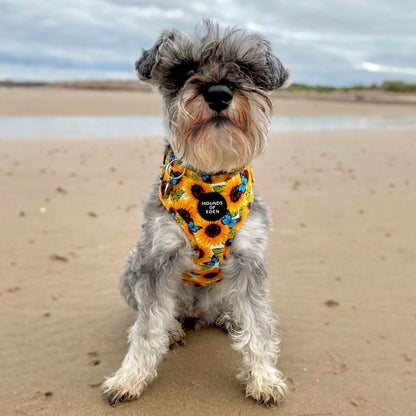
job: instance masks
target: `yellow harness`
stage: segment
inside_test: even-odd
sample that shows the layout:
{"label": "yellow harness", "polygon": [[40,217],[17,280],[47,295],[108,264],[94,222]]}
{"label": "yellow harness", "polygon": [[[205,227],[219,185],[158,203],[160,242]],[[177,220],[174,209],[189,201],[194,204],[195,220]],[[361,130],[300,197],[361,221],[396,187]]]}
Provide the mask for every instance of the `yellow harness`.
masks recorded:
{"label": "yellow harness", "polygon": [[204,175],[183,167],[174,157],[173,153],[170,149],[165,157],[160,179],[159,196],[162,203],[170,214],[184,230],[190,240],[193,250],[193,260],[195,265],[193,269],[183,274],[183,281],[196,286],[207,286],[217,283],[222,279],[221,266],[237,232],[249,214],[254,198],[252,168],[248,165],[241,170],[228,173],[213,175]]}

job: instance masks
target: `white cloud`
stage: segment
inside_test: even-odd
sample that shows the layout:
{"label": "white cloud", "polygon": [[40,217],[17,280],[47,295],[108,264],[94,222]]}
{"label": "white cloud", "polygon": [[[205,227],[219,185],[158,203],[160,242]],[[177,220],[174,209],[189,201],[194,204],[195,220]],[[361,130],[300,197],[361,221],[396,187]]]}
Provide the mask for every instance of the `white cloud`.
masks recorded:
{"label": "white cloud", "polygon": [[141,17],[146,18],[156,18],[161,19],[159,18],[172,19],[179,19],[183,17],[184,17],[184,12],[182,10],[178,9],[164,10],[160,8],[152,6],[151,7],[147,7],[142,9],[140,9],[139,14]]}
{"label": "white cloud", "polygon": [[362,69],[372,72],[379,72],[395,74],[401,74],[412,75],[416,76],[416,68],[401,67],[385,65],[381,65],[376,63],[368,62],[364,62],[360,65]]}
{"label": "white cloud", "polygon": [[[112,70],[80,69],[54,68],[53,67],[40,65],[32,66],[13,64],[5,64],[0,66],[0,79],[5,80],[12,80],[14,79],[26,81],[54,81],[77,80],[89,80],[93,79],[108,80],[137,80],[137,77],[133,71],[116,71]],[[19,77],[16,77],[16,73],[18,73]]]}

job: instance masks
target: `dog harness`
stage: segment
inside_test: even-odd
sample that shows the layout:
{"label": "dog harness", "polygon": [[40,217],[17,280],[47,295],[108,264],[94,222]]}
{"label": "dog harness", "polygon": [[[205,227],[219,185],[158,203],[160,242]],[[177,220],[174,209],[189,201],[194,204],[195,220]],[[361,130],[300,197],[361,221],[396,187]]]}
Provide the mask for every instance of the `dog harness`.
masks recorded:
{"label": "dog harness", "polygon": [[242,170],[212,175],[205,175],[181,166],[170,148],[164,158],[164,164],[160,179],[159,196],[162,203],[170,214],[182,228],[190,240],[193,251],[192,259],[194,263],[193,269],[185,272],[182,277],[184,281],[195,286],[209,286],[222,280],[221,264],[230,248],[238,230],[244,222],[251,209],[254,198],[252,169],[248,164]]}

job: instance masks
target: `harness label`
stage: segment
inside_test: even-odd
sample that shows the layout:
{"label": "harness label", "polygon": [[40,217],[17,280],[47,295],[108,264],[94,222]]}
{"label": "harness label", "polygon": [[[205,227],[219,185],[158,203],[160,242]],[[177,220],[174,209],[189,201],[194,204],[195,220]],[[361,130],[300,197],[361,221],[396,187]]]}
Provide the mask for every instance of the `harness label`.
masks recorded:
{"label": "harness label", "polygon": [[199,198],[198,211],[202,218],[208,221],[216,221],[224,217],[227,211],[227,204],[225,198],[220,194],[216,192],[209,192],[211,193],[202,194]]}

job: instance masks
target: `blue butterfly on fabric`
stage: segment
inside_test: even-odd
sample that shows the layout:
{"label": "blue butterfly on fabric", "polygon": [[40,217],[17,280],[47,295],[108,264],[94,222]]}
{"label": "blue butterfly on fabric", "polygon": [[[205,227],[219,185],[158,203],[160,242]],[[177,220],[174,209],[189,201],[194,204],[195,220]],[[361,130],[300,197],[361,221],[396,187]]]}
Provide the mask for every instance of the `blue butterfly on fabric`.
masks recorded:
{"label": "blue butterfly on fabric", "polygon": [[246,186],[248,181],[247,177],[242,174],[240,174],[242,181],[243,182],[239,185],[238,190],[239,191],[244,193],[246,190]]}
{"label": "blue butterfly on fabric", "polygon": [[215,266],[216,263],[219,263],[219,260],[214,254],[209,262],[205,262],[204,264],[209,266],[211,267]]}
{"label": "blue butterfly on fabric", "polygon": [[189,230],[193,233],[194,233],[201,229],[203,227],[199,226],[195,226],[194,222],[192,221],[191,220],[188,224]]}
{"label": "blue butterfly on fabric", "polygon": [[227,210],[227,212],[221,222],[225,225],[228,225],[230,230],[231,229],[232,229],[240,219],[241,218],[237,217],[232,218],[231,215],[230,211]]}
{"label": "blue butterfly on fabric", "polygon": [[200,176],[204,182],[208,183],[212,183],[212,180],[211,175],[203,174],[201,175]]}

